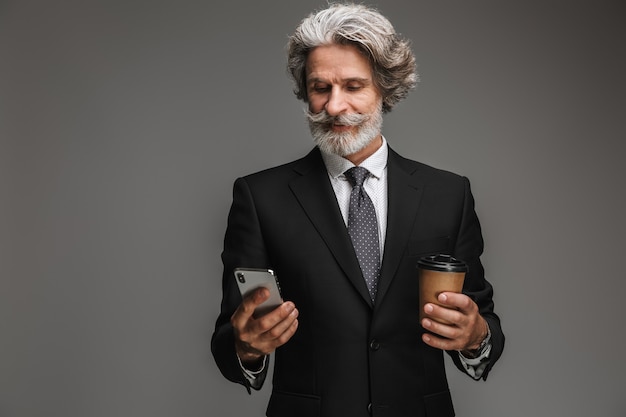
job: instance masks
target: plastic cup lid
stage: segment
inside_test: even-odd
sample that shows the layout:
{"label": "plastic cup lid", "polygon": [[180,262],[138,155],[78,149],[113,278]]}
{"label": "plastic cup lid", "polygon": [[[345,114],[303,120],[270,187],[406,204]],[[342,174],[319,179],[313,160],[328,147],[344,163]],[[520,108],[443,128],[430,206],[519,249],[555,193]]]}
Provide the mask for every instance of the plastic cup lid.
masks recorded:
{"label": "plastic cup lid", "polygon": [[445,272],[468,272],[468,265],[463,261],[455,258],[449,255],[441,254],[436,255],[421,257],[417,264],[419,268]]}

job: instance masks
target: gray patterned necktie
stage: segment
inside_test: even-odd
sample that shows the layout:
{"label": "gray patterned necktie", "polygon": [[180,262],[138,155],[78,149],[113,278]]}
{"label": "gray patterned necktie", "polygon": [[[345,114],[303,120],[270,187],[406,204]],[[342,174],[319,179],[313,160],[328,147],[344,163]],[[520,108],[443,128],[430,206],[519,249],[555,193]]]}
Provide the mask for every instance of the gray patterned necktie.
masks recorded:
{"label": "gray patterned necktie", "polygon": [[372,201],[364,189],[363,182],[371,174],[367,169],[360,167],[354,167],[343,173],[353,187],[351,193],[349,206],[348,223],[348,230],[362,273],[367,285],[372,302],[375,299],[379,275],[380,251],[377,220],[375,210]]}

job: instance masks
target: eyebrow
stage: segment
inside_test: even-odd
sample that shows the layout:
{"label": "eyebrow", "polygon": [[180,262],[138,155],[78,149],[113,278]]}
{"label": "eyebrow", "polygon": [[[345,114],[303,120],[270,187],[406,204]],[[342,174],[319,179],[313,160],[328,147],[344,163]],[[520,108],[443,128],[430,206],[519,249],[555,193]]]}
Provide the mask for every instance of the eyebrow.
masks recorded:
{"label": "eyebrow", "polygon": [[[359,82],[367,84],[372,82],[372,80],[368,78],[356,77],[350,77],[348,78],[342,79],[341,81],[345,83],[352,82]],[[311,78],[307,79],[307,84],[318,82],[320,82],[327,83],[328,81],[318,77],[313,77],[315,78]]]}

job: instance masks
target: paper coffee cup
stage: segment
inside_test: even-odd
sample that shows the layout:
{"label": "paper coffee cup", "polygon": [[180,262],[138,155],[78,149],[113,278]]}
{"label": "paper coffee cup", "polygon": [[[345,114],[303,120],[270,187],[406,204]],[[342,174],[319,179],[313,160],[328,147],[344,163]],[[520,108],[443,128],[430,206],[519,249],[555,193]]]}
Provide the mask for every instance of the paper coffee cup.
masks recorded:
{"label": "paper coffee cup", "polygon": [[439,319],[435,319],[431,317],[424,312],[424,304],[429,303],[441,305],[436,298],[443,292],[454,292],[459,293],[462,291],[465,275],[468,270],[468,266],[462,261],[451,256],[441,254],[423,257],[419,260],[417,265],[418,269],[419,285],[420,312],[419,316],[421,320],[426,317],[445,324],[449,324],[449,322]]}

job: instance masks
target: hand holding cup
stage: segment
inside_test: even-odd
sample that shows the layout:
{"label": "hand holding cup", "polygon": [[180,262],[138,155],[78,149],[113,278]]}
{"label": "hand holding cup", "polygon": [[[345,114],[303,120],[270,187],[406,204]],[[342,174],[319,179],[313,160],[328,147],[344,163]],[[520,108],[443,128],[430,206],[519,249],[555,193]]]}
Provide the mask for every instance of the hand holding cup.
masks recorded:
{"label": "hand holding cup", "polygon": [[451,324],[444,320],[431,317],[424,312],[424,307],[426,303],[441,305],[438,300],[438,296],[443,292],[452,292],[461,293],[463,286],[465,275],[468,270],[467,265],[462,261],[448,255],[439,254],[423,257],[418,262],[419,289],[420,305],[420,321],[426,317],[444,324]]}

